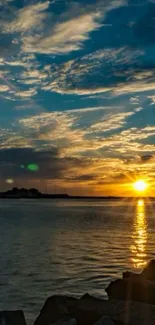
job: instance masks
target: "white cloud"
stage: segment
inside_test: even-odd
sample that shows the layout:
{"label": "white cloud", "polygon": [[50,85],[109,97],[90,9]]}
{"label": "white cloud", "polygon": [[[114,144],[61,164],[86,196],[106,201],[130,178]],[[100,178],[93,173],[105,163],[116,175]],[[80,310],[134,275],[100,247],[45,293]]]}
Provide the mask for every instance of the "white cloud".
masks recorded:
{"label": "white cloud", "polygon": [[9,91],[11,89],[6,85],[0,85],[0,93]]}
{"label": "white cloud", "polygon": [[27,79],[25,78],[30,78],[34,79],[32,78],[44,79],[48,77],[48,73],[43,72],[39,70],[27,70],[29,71],[24,71],[21,75],[21,77]]}
{"label": "white cloud", "polygon": [[[108,113],[103,109],[101,116],[104,116],[101,121],[94,122],[95,114],[90,117],[90,113],[92,110],[92,108],[88,108],[88,110],[84,109],[75,110],[71,111],[57,112],[45,113],[27,118],[20,119],[19,124],[29,132],[30,130],[33,135],[33,139],[37,141],[42,141],[47,144],[48,142],[51,145],[55,145],[61,148],[61,155],[65,156],[68,155],[78,156],[87,152],[90,151],[92,156],[98,156],[98,150],[104,148],[109,149],[109,145],[114,146],[114,150],[118,148],[118,143],[121,147],[121,140],[123,144],[124,142],[119,134],[115,139],[111,137],[113,136],[105,137],[104,132],[116,130],[124,126],[127,118],[134,113],[129,112],[115,113]],[[84,127],[79,129],[79,121],[85,117],[87,121],[87,113],[89,116],[89,125],[82,126]],[[102,112],[102,108],[100,106],[98,109]],[[94,113],[98,110],[94,108]]]}
{"label": "white cloud", "polygon": [[35,95],[36,95],[37,92],[36,89],[32,88],[32,89],[22,91],[20,90],[16,90],[16,92],[11,92],[17,97],[25,98],[29,98]]}
{"label": "white cloud", "polygon": [[151,104],[149,105],[154,105],[155,103],[155,96],[154,95],[146,97],[151,100]]}
{"label": "white cloud", "polygon": [[0,58],[0,66],[4,66],[5,64],[5,63],[3,58]]}
{"label": "white cloud", "polygon": [[23,44],[22,48],[24,52],[36,52],[48,54],[60,54],[78,50],[82,47],[83,42],[89,38],[89,33],[102,27],[99,21],[101,18],[101,13],[91,12],[93,13],[86,13],[77,17],[71,18],[66,21],[57,23],[49,32],[48,30],[48,35],[43,34],[42,36],[38,35],[23,37]]}
{"label": "white cloud", "polygon": [[123,113],[118,113],[106,114],[104,118],[100,121],[96,122],[98,123],[93,123],[88,131],[88,133],[102,133],[113,130],[118,129],[122,127],[126,124],[126,119],[134,114],[133,112],[121,112]]}
{"label": "white cloud", "polygon": [[36,28],[39,29],[42,27],[43,22],[46,17],[46,13],[43,12],[47,9],[48,9],[49,5],[49,1],[45,1],[44,3],[40,3],[32,5],[27,6],[19,10],[18,11],[15,18],[10,22],[5,23],[4,28],[3,26],[3,31],[7,33],[10,32],[10,33],[19,32],[26,32],[31,30],[31,31]]}

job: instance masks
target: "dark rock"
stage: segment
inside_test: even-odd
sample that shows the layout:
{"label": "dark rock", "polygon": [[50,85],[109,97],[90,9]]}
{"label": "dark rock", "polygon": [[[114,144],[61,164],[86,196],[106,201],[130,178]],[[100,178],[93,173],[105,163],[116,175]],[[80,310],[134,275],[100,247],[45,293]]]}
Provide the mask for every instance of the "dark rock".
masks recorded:
{"label": "dark rock", "polygon": [[53,324],[54,325],[76,325],[77,323],[77,321],[76,320],[72,318],[73,319],[71,319],[64,321],[61,320]]}
{"label": "dark rock", "polygon": [[81,300],[85,299],[89,299],[93,297],[89,294],[87,293],[83,295],[80,299]]}
{"label": "dark rock", "polygon": [[131,272],[130,272],[126,271],[128,272],[123,272],[123,279],[130,279],[134,281],[134,280],[137,281],[141,281],[142,279],[142,274],[141,273],[139,274]]}
{"label": "dark rock", "polygon": [[77,324],[80,325],[92,325],[101,317],[101,313],[95,308],[94,309],[91,305],[89,308],[83,306],[79,306],[79,307],[72,308],[71,314],[73,318],[75,318],[77,320]]}
{"label": "dark rock", "polygon": [[106,316],[102,316],[97,322],[96,321],[94,325],[115,325],[115,321],[114,323],[110,318],[111,317]]}
{"label": "dark rock", "polygon": [[97,298],[88,294],[84,294],[86,295],[83,295],[79,301],[79,306],[83,308],[90,308],[97,309],[97,310],[101,309],[102,303],[103,305],[104,300],[102,299]]}
{"label": "dark rock", "polygon": [[107,316],[103,316],[93,325],[130,325],[128,324],[123,321],[117,320],[113,320],[111,317]]}
{"label": "dark rock", "polygon": [[0,312],[0,324],[9,325],[26,325],[26,322],[24,314],[22,310],[18,310],[16,311],[4,311]]}
{"label": "dark rock", "polygon": [[68,310],[69,310],[73,307],[77,306],[79,302],[79,299],[77,299],[73,297],[65,296],[66,306]]}
{"label": "dark rock", "polygon": [[69,313],[67,307],[66,298],[62,296],[60,296],[54,295],[56,296],[49,297],[46,301],[41,311],[34,324],[35,325],[50,325],[51,323],[55,323],[59,321],[60,320],[66,320],[70,319]]}
{"label": "dark rock", "polygon": [[113,320],[115,325],[132,325],[130,324],[120,320],[115,320],[111,319]]}
{"label": "dark rock", "polygon": [[155,282],[155,260],[151,260],[144,269],[141,273],[137,274],[137,273],[130,272],[126,271],[128,272],[123,272],[123,279],[130,279],[134,281],[134,280],[138,281],[142,281],[146,280],[153,281]]}
{"label": "dark rock", "polygon": [[155,283],[150,281],[133,281],[126,279],[120,279],[110,283],[110,284],[106,289],[107,295],[111,298],[123,300],[128,300],[144,302],[150,304],[155,304]]}
{"label": "dark rock", "polygon": [[[84,295],[82,299],[77,299],[69,297],[57,296],[53,296],[47,299],[41,311],[34,324],[35,325],[49,325],[53,323],[56,323],[60,321],[60,324],[66,322],[70,322],[70,318],[76,320],[77,324],[80,325],[92,325],[100,318],[102,314],[101,313],[97,307],[97,302],[96,298],[93,297],[88,295]],[[96,304],[95,306],[95,302],[96,300]]]}
{"label": "dark rock", "polygon": [[151,281],[155,281],[155,260],[151,260],[148,264],[144,269],[141,274],[143,278],[144,278]]}

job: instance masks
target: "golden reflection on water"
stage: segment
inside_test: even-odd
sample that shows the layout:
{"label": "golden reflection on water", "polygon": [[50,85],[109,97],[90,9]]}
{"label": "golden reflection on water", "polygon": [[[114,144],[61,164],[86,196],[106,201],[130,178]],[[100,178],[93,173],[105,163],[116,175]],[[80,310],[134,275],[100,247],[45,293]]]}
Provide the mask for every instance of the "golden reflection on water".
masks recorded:
{"label": "golden reflection on water", "polygon": [[146,218],[145,205],[145,201],[141,199],[140,198],[137,202],[136,209],[135,221],[134,222],[133,229],[132,240],[133,242],[131,246],[132,258],[132,263],[134,268],[140,269],[144,267],[147,263],[147,255],[146,251],[147,237],[147,225]]}

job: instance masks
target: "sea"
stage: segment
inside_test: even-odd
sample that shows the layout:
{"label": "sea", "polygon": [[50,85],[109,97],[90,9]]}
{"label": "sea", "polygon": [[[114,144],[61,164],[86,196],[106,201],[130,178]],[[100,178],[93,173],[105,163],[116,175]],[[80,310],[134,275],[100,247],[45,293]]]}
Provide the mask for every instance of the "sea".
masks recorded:
{"label": "sea", "polygon": [[107,299],[105,289],[111,281],[122,276],[122,272],[129,270],[140,272],[151,258],[155,258],[155,201],[146,199],[135,198],[126,200],[56,200],[45,199],[37,200],[33,199],[17,200],[8,199],[0,200],[0,310],[6,310],[23,309],[28,324],[32,324],[39,313],[46,299],[53,294],[69,295],[80,297],[86,293],[102,298]]}

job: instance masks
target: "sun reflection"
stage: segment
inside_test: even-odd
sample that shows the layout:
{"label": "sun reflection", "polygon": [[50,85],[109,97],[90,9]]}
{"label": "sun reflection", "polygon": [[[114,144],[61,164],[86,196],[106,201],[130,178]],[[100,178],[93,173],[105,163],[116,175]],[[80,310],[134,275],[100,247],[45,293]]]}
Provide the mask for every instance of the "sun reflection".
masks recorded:
{"label": "sun reflection", "polygon": [[145,204],[144,200],[141,199],[137,201],[136,212],[135,221],[134,221],[132,238],[133,242],[132,246],[131,247],[132,257],[132,261],[134,268],[140,269],[144,267],[147,263],[146,245],[147,243],[147,226],[145,210]]}

